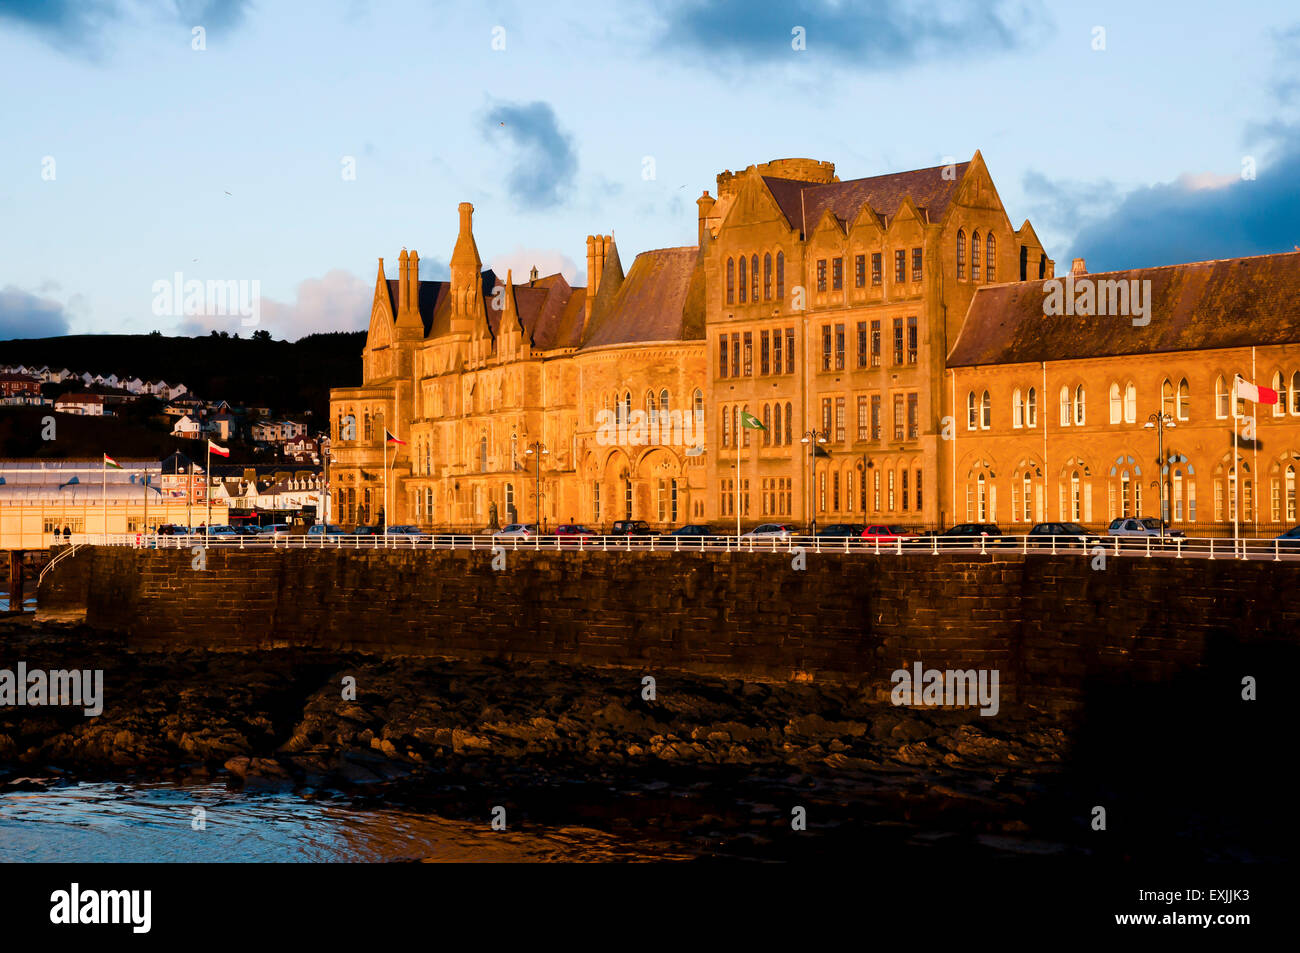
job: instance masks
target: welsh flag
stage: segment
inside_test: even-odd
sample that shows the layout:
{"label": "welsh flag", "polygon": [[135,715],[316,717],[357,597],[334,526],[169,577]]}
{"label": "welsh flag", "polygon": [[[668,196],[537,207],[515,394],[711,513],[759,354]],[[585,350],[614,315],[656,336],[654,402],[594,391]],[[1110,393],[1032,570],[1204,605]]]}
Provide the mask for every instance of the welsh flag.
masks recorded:
{"label": "welsh flag", "polygon": [[212,453],[224,457],[229,457],[230,453],[229,448],[220,446],[210,439],[208,441],[208,450]]}
{"label": "welsh flag", "polygon": [[746,428],[751,429],[766,431],[767,429],[756,416],[746,411],[742,411],[740,418],[741,425]]}
{"label": "welsh flag", "polygon": [[103,463],[105,467],[117,469],[123,469],[112,457],[105,453],[103,455]]}
{"label": "welsh flag", "polygon": [[1258,404],[1273,405],[1277,404],[1279,397],[1278,392],[1270,388],[1255,385],[1238,376],[1235,381],[1238,398],[1247,400]]}

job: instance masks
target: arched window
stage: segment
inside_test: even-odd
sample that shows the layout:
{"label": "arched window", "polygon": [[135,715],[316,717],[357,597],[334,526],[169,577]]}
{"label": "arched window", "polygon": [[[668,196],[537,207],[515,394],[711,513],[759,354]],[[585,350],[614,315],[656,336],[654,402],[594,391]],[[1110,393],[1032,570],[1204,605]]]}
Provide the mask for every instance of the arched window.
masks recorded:
{"label": "arched window", "polygon": [[1288,465],[1285,471],[1285,493],[1284,498],[1286,518],[1286,522],[1293,523],[1297,520],[1296,491],[1296,470],[1294,465]]}
{"label": "arched window", "polygon": [[991,283],[995,280],[995,271],[996,243],[994,234],[991,232],[987,235],[986,242],[986,280]]}
{"label": "arched window", "polygon": [[968,430],[975,430],[978,426],[978,416],[975,391],[970,391],[968,394],[967,404],[968,416]]}
{"label": "arched window", "polygon": [[697,419],[701,419],[704,411],[704,397],[701,389],[696,388],[693,395],[693,412],[698,415]]}
{"label": "arched window", "polygon": [[989,429],[991,426],[991,400],[989,390],[984,390],[981,399],[981,429]]}
{"label": "arched window", "polygon": [[1015,388],[1013,395],[1013,428],[1022,428],[1024,424],[1024,407],[1022,393],[1020,388]]}
{"label": "arched window", "polygon": [[1071,404],[1070,389],[1066,386],[1062,386],[1060,393],[1060,425],[1064,427],[1070,425],[1071,421]]}
{"label": "arched window", "polygon": [[1126,423],[1131,424],[1135,423],[1136,419],[1136,404],[1137,400],[1135,384],[1131,381],[1126,384],[1124,402],[1124,418]]}
{"label": "arched window", "polygon": [[972,233],[970,262],[971,264],[971,280],[978,283],[980,279],[980,237],[977,230]]}
{"label": "arched window", "polygon": [[665,388],[660,390],[659,401],[659,409],[662,415],[667,415],[669,411],[670,407],[669,391]]}
{"label": "arched window", "polygon": [[976,519],[981,522],[987,521],[987,505],[988,501],[987,496],[987,480],[985,472],[980,472],[977,477],[977,495],[976,500],[977,504]]}
{"label": "arched window", "polygon": [[759,301],[759,296],[760,292],[759,287],[760,280],[759,271],[759,260],[757,254],[754,254],[751,259],[751,301],[755,302]]}
{"label": "arched window", "polygon": [[1300,371],[1295,371],[1291,377],[1291,407],[1290,411],[1292,415],[1300,415]]}
{"label": "arched window", "polygon": [[782,251],[778,251],[776,258],[776,296],[778,300],[783,299],[785,286],[784,277],[784,255]]}
{"label": "arched window", "polygon": [[748,284],[747,277],[747,260],[743,255],[739,260],[739,288],[738,303],[746,303],[747,299]]}
{"label": "arched window", "polygon": [[792,404],[788,401],[785,406],[785,445],[792,445],[792,427],[793,425]]}
{"label": "arched window", "polygon": [[1030,428],[1036,427],[1036,413],[1037,409],[1036,404],[1036,389],[1031,387],[1028,391],[1026,410],[1026,426]]}
{"label": "arched window", "polygon": [[728,257],[726,268],[726,304],[733,304],[735,299],[735,264],[734,259]]}
{"label": "arched window", "polygon": [[1184,482],[1183,472],[1181,467],[1174,469],[1171,482],[1171,491],[1173,507],[1173,522],[1183,522],[1183,504]]}
{"label": "arched window", "polygon": [[776,445],[781,445],[783,441],[782,420],[782,408],[780,402],[774,405],[773,431],[774,441]]}
{"label": "arched window", "polygon": [[1082,495],[1081,488],[1081,478],[1078,469],[1071,472],[1070,483],[1070,496],[1069,515],[1068,519],[1072,521],[1077,521],[1081,519],[1081,499]]}
{"label": "arched window", "polygon": [[1175,416],[1175,409],[1174,390],[1172,382],[1167,378],[1162,381],[1161,388],[1161,415]]}
{"label": "arched window", "polygon": [[[749,427],[742,427],[738,424],[736,433],[742,437],[742,446],[749,448],[751,431]],[[743,416],[749,413],[748,409],[748,405],[744,405],[741,411],[741,420]]]}
{"label": "arched window", "polygon": [[480,438],[479,451],[479,468],[480,472],[487,472],[488,468],[488,440],[485,434]]}
{"label": "arched window", "polygon": [[1176,413],[1178,420],[1185,421],[1189,419],[1190,401],[1190,395],[1189,384],[1186,378],[1182,378],[1178,386],[1176,405]]}
{"label": "arched window", "polygon": [[1272,408],[1272,412],[1273,416],[1281,416],[1285,414],[1289,405],[1286,385],[1284,375],[1279,371],[1274,374],[1272,381],[1272,387],[1278,394],[1278,399]]}
{"label": "arched window", "polygon": [[1230,395],[1228,387],[1224,377],[1220,375],[1216,378],[1215,385],[1215,397],[1216,419],[1227,419],[1230,413],[1229,409]]}
{"label": "arched window", "polygon": [[1083,384],[1076,385],[1074,400],[1074,421],[1076,425],[1083,425],[1085,422],[1085,390]]}
{"label": "arched window", "polygon": [[966,277],[966,265],[965,261],[966,253],[966,236],[964,230],[959,229],[956,241],[957,277],[959,281]]}
{"label": "arched window", "polygon": [[627,421],[630,419],[631,407],[631,396],[630,391],[625,391],[621,400],[619,401],[617,413],[617,419],[621,421]]}
{"label": "arched window", "polygon": [[772,296],[772,257],[770,253],[765,253],[764,260],[764,265],[763,300],[770,300]]}
{"label": "arched window", "polygon": [[771,446],[771,406],[765,403],[763,406],[763,422],[765,429],[762,436],[763,446]]}
{"label": "arched window", "polygon": [[1123,410],[1121,394],[1119,386],[1117,382],[1112,382],[1109,389],[1110,424],[1115,425],[1121,423]]}
{"label": "arched window", "polygon": [[372,440],[372,428],[370,411],[368,407],[364,414],[364,440]]}
{"label": "arched window", "polygon": [[722,412],[721,431],[721,442],[724,447],[730,446],[730,422],[731,416],[730,412],[727,408],[723,408]]}
{"label": "arched window", "polygon": [[655,394],[652,390],[648,390],[645,395],[645,407],[647,422],[651,422],[657,420],[657,402]]}

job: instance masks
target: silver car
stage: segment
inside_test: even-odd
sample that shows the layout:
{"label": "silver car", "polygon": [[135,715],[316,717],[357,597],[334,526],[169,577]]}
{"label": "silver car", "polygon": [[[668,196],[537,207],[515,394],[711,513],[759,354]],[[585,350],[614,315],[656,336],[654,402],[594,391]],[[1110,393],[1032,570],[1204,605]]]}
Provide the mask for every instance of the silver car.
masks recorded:
{"label": "silver car", "polygon": [[535,524],[527,524],[515,523],[510,524],[493,534],[493,538],[502,537],[520,537],[527,538],[537,535]]}
{"label": "silver car", "polygon": [[752,530],[741,535],[740,539],[774,539],[789,540],[794,534],[794,528],[787,524],[768,523],[759,525]]}
{"label": "silver car", "polygon": [[[1107,534],[1112,537],[1161,537],[1161,521],[1156,518],[1121,517],[1112,520],[1107,529]],[[1181,531],[1171,531],[1166,528],[1163,534],[1166,538],[1173,537],[1182,537],[1186,535]]]}

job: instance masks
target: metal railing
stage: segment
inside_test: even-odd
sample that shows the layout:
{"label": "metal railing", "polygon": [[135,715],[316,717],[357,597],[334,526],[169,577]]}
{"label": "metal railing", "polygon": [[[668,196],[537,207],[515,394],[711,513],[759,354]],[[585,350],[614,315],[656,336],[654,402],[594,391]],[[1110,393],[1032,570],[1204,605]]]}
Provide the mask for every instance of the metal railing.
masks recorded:
{"label": "metal railing", "polygon": [[80,545],[102,545],[157,549],[191,549],[195,547],[256,551],[340,549],[406,551],[426,550],[606,552],[719,553],[836,553],[870,555],[936,555],[948,553],[995,556],[1001,554],[1043,555],[1068,554],[1089,556],[1162,558],[1253,559],[1300,562],[1300,539],[1237,539],[1214,537],[1103,536],[1093,535],[911,536],[836,537],[787,535],[755,536],[502,535],[445,533],[439,534],[285,534],[253,536],[226,534],[157,535],[153,534],[77,534],[71,547],[58,553],[41,574]]}
{"label": "metal railing", "polygon": [[45,564],[38,575],[37,586],[38,590],[41,583],[49,571],[60,562],[74,554],[80,546],[87,545],[83,542],[78,542],[69,545],[55,553]]}

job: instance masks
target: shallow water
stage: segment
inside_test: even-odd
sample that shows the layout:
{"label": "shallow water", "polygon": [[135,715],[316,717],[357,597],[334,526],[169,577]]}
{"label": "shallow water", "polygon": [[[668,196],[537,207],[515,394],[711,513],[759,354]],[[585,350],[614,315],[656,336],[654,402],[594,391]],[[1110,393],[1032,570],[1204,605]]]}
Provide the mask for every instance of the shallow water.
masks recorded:
{"label": "shallow water", "polygon": [[[346,802],[305,798],[291,793],[234,793],[221,784],[204,785],[85,783],[42,790],[0,793],[0,862],[376,862],[410,860],[464,862],[622,861],[686,859],[686,855],[662,845],[632,844],[594,830],[578,827],[493,831],[486,816],[481,824],[385,808],[352,809]],[[196,807],[204,809],[204,829],[194,830]]]}

